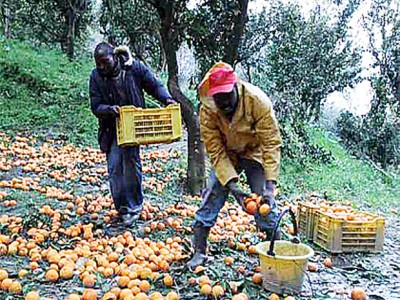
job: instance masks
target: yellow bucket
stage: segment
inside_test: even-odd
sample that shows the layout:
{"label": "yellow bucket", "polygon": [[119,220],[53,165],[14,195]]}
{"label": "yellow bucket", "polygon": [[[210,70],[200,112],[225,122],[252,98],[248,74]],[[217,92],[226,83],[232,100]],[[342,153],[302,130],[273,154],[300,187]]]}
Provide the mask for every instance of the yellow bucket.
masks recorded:
{"label": "yellow bucket", "polygon": [[288,293],[291,294],[297,294],[301,292],[304,276],[308,263],[308,259],[314,255],[314,252],[312,248],[304,244],[300,243],[297,244],[289,241],[281,241],[279,240],[274,242],[273,251],[275,255],[271,255],[267,254],[270,247],[270,242],[263,242],[257,245],[256,248],[260,256],[261,266],[263,277],[263,287],[268,290],[280,294]]}

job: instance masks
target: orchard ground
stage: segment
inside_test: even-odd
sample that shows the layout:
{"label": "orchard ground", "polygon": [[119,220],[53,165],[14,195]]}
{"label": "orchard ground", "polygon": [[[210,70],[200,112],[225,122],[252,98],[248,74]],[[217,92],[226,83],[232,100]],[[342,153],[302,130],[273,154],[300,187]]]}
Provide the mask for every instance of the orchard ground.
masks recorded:
{"label": "orchard ground", "polygon": [[[194,214],[201,202],[200,198],[187,195],[181,183],[185,176],[185,142],[155,147],[143,147],[142,152],[146,205],[140,221],[132,228],[122,228],[117,221],[108,189],[105,156],[96,149],[67,143],[61,140],[34,138],[32,134],[9,135],[1,133],[0,176],[1,211],[0,216],[0,267],[7,272],[11,281],[2,284],[1,299],[22,299],[30,291],[37,290],[43,299],[65,299],[71,294],[90,296],[88,289],[95,291],[100,299],[109,292],[117,293],[122,290],[126,299],[147,299],[145,295],[158,299],[159,293],[171,300],[177,295],[181,299],[214,299],[213,293],[224,293],[219,299],[230,299],[234,294],[245,293],[251,299],[266,299],[272,294],[253,281],[253,275],[260,272],[258,255],[254,251],[254,246],[264,237],[257,233],[253,217],[246,214],[233,201],[228,201],[211,233],[209,250],[214,259],[195,273],[188,271],[185,263],[191,255],[192,222]],[[385,245],[383,254],[357,254],[332,256],[313,245],[316,255],[310,260],[318,265],[317,270],[307,274],[303,294],[295,299],[348,299],[352,287],[362,287],[371,299],[400,299],[400,244],[398,232],[400,225],[397,207],[385,209],[386,225]],[[307,194],[285,195],[281,193],[279,201],[281,207],[296,204],[296,199],[307,199]],[[369,207],[365,203],[358,206],[376,213],[375,206]],[[322,262],[329,256],[333,265],[327,268]],[[59,278],[54,278],[49,270],[54,270]],[[131,294],[138,298],[129,298]]]}

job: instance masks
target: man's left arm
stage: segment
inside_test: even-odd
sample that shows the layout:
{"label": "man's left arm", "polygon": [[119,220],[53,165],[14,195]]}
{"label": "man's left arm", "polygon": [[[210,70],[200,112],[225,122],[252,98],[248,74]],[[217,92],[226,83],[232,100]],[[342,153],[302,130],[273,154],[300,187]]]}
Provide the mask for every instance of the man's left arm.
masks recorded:
{"label": "man's left arm", "polygon": [[138,69],[144,90],[150,95],[161,102],[165,105],[176,103],[176,102],[162,84],[155,76],[150,69],[145,66],[141,61],[137,61],[138,65]]}
{"label": "man's left arm", "polygon": [[267,183],[268,181],[267,188],[276,183],[279,173],[279,169],[281,153],[281,146],[282,142],[278,123],[271,102],[266,95],[254,101],[253,113],[255,120],[255,129],[257,137],[261,145],[262,151],[263,166]]}

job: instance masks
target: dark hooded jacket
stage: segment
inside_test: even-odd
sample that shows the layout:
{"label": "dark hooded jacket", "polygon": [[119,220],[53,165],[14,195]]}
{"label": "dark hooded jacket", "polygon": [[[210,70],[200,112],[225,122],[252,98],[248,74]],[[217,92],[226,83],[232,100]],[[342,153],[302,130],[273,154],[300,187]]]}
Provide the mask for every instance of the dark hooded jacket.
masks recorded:
{"label": "dark hooded jacket", "polygon": [[134,60],[132,65],[123,67],[120,74],[122,80],[119,85],[115,85],[115,80],[101,76],[96,67],[92,70],[89,84],[91,109],[93,113],[98,119],[99,123],[98,136],[98,140],[101,151],[108,152],[112,143],[116,136],[116,120],[111,111],[111,106],[116,105],[122,106],[127,105],[133,105],[139,107],[145,107],[145,102],[144,91],[162,103],[166,105],[166,100],[171,97],[169,93],[146,66],[138,60]]}

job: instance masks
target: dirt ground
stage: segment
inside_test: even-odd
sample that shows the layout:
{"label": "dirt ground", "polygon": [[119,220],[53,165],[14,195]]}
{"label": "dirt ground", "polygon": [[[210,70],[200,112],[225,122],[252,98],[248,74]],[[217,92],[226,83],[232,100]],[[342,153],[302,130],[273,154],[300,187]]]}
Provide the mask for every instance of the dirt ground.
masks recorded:
{"label": "dirt ground", "polygon": [[[212,259],[204,269],[195,274],[186,268],[186,262],[191,256],[190,242],[192,237],[191,227],[194,212],[201,203],[199,198],[185,195],[181,182],[185,175],[184,165],[185,141],[174,145],[173,149],[168,145],[161,148],[149,147],[142,149],[146,200],[149,204],[143,218],[133,228],[125,229],[113,218],[107,218],[110,209],[98,199],[109,199],[104,156],[94,149],[83,149],[57,141],[50,141],[46,144],[32,139],[18,139],[2,135],[0,151],[0,191],[4,194],[0,200],[0,234],[11,239],[5,245],[18,239],[23,243],[32,239],[28,229],[39,227],[49,231],[55,219],[42,213],[43,206],[48,205],[61,214],[60,228],[68,229],[77,224],[93,224],[94,240],[109,239],[123,235],[127,230],[137,239],[148,239],[155,242],[162,241],[168,244],[168,238],[176,239],[179,255],[169,261],[169,270],[156,270],[161,274],[161,278],[149,280],[151,284],[149,293],[159,291],[165,296],[168,292],[175,291],[181,299],[207,299],[200,294],[199,279],[206,274],[213,285],[221,285],[226,292],[220,299],[230,299],[234,293],[244,292],[252,299],[267,299],[271,293],[252,281],[253,274],[259,271],[259,259],[257,254],[250,254],[250,247],[263,239],[256,231],[253,217],[249,217],[235,204],[228,201],[220,216],[220,221],[211,233],[209,250]],[[302,294],[295,299],[349,299],[350,290],[355,286],[364,288],[370,299],[382,299],[391,300],[400,299],[400,216],[395,210],[386,217],[386,230],[383,254],[363,254],[331,255],[310,243],[316,254],[310,260],[318,264],[318,272],[307,272]],[[65,299],[71,292],[81,294],[85,290],[80,277],[80,264],[85,264],[90,257],[80,257],[75,263],[75,275],[69,280],[58,280],[55,284],[46,280],[45,275],[50,265],[46,259],[40,260],[36,269],[32,268],[32,256],[16,254],[0,253],[0,268],[6,269],[10,277],[22,283],[22,293],[14,294],[0,290],[0,299],[23,299],[22,295],[31,290],[38,290],[44,296],[53,299]],[[67,236],[63,230],[58,229],[58,234],[35,243],[35,248],[39,251],[50,248],[59,250],[73,250],[84,241],[89,241],[81,231],[76,237]],[[118,274],[106,277],[99,271],[93,271],[97,279],[94,288],[99,296],[117,286]],[[171,274],[174,279],[174,286],[165,286],[162,279],[165,273]],[[78,213],[80,197],[84,197],[85,214]],[[94,220],[91,201],[101,206]],[[327,257],[331,257],[333,264],[331,268],[325,267],[322,262]],[[131,250],[128,246],[117,261],[122,262]],[[28,275],[18,279],[20,269],[28,269]],[[234,258],[232,263],[227,263],[226,257]],[[16,200],[16,205],[9,206],[11,200]],[[68,202],[74,204],[72,209],[67,208]],[[9,220],[21,217],[20,222]],[[101,251],[90,255],[104,255]],[[58,188],[59,192],[54,192],[51,188]],[[289,200],[291,195],[283,195]]]}

